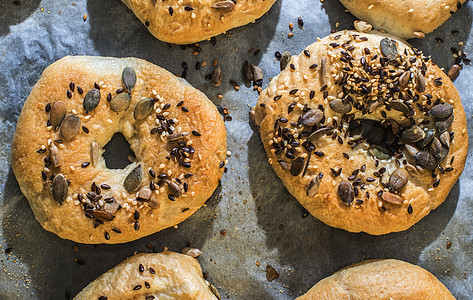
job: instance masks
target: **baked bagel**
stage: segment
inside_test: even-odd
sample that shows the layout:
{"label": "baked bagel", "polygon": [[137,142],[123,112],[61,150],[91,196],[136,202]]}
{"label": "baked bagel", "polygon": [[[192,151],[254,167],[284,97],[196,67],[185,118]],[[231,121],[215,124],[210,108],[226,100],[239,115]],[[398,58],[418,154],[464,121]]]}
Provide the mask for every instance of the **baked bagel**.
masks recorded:
{"label": "baked bagel", "polygon": [[218,291],[203,278],[202,270],[197,260],[189,256],[167,251],[161,253],[145,254],[144,253],[135,255],[127,259],[112,269],[102,275],[82,290],[74,299],[79,300],[99,299],[102,300],[125,299],[141,299],[152,300],[165,299],[169,300],[176,299],[200,299],[204,300],[219,299]]}
{"label": "baked bagel", "polygon": [[[12,147],[12,168],[22,191],[28,200],[36,218],[46,230],[53,232],[62,238],[82,243],[121,243],[135,240],[179,223],[194,213],[211,195],[216,188],[223,172],[226,154],[226,133],[223,121],[216,108],[205,95],[163,69],[143,60],[134,58],[110,58],[78,56],[64,58],[47,67],[26,101],[19,117]],[[121,132],[127,140],[136,157],[135,161],[123,169],[108,169],[102,156],[103,148],[116,132]]]}
{"label": "baked bagel", "polygon": [[382,29],[397,36],[407,39],[416,37],[423,38],[426,34],[431,32],[441,25],[455,12],[459,9],[466,0],[450,0],[434,1],[412,0],[339,0],[352,14],[361,19],[370,23],[377,29]]}
{"label": "baked bagel", "polygon": [[422,268],[402,261],[391,259],[385,260],[375,260],[367,261],[347,267],[320,281],[305,294],[296,300],[306,300],[315,299],[320,300],[327,299],[335,299],[339,300],[346,299],[356,300],[360,299],[406,299],[410,300],[425,299],[455,299],[448,290],[434,275]]}
{"label": "baked bagel", "polygon": [[349,31],[335,33],[309,46],[299,56],[293,56],[284,70],[270,82],[269,86],[261,94],[255,109],[255,118],[270,163],[288,190],[312,215],[331,226],[354,232],[365,232],[375,235],[406,230],[443,202],[463,170],[468,146],[465,115],[459,95],[449,78],[427,56],[392,36],[376,32],[369,34]]}
{"label": "baked bagel", "polygon": [[267,12],[276,0],[241,0],[237,1],[227,0],[213,0],[193,1],[171,0],[166,1],[146,0],[122,0],[134,13],[155,37],[162,41],[175,44],[189,44],[205,40],[217,35],[223,33],[232,28],[242,26],[254,21]]}

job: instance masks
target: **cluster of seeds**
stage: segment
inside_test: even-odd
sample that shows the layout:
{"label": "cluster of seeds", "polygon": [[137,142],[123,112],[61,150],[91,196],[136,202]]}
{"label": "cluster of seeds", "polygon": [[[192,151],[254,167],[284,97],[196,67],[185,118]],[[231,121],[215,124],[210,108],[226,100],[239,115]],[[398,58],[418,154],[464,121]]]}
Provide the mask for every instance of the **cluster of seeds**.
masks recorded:
{"label": "cluster of seeds", "polygon": [[[309,175],[310,160],[324,157],[325,153],[316,149],[317,139],[326,138],[336,140],[340,145],[348,144],[353,151],[363,151],[372,157],[378,169],[371,171],[364,165],[352,171],[342,170],[341,166],[331,168],[331,175],[335,180],[344,172],[346,179],[338,182],[338,195],[343,203],[350,206],[357,197],[355,204],[361,205],[371,196],[367,190],[376,180],[383,188],[375,194],[382,200],[379,206],[385,211],[384,203],[399,205],[405,203],[399,194],[409,181],[409,176],[426,171],[432,172],[433,182],[430,192],[440,184],[440,175],[453,170],[452,166],[439,166],[449,154],[450,145],[453,141],[454,133],[449,131],[454,119],[454,114],[450,99],[444,99],[439,91],[443,84],[441,76],[437,78],[427,72],[430,59],[414,48],[398,51],[396,42],[388,38],[382,39],[378,47],[371,48],[360,46],[369,39],[358,34],[340,35],[331,36],[329,43],[324,43],[329,57],[320,59],[312,58],[309,50],[305,49],[303,58],[315,61],[309,65],[309,72],[317,72],[321,87],[319,91],[307,91],[303,88],[293,87],[286,93],[274,96],[273,101],[292,96],[295,100],[287,108],[287,114],[278,116],[274,124],[274,134],[269,143],[280,166],[293,176],[313,176],[307,187],[306,194],[310,197],[317,195],[320,183],[324,177],[323,173]],[[279,54],[282,69],[289,65],[290,71],[296,70],[296,65],[289,63],[291,57],[289,53]],[[310,105],[317,94],[325,101],[316,107]],[[295,98],[303,99],[308,96],[308,104],[303,104]],[[350,160],[350,153],[341,153],[345,159]],[[409,203],[407,210],[410,215],[414,211]],[[452,165],[453,157],[445,164]],[[330,112],[331,117],[326,117],[327,108]],[[387,181],[382,180],[391,171]]]}
{"label": "cluster of seeds", "polygon": [[[186,180],[194,175],[188,172],[183,172],[178,176],[173,178],[171,169],[166,171],[165,163],[159,166],[160,173],[158,175],[152,168],[148,169],[150,186],[143,186],[145,179],[143,168],[141,164],[130,171],[123,183],[124,188],[129,194],[136,193],[136,199],[130,203],[119,203],[113,196],[104,196],[103,191],[111,192],[112,187],[104,183],[100,184],[92,183],[90,191],[85,194],[78,193],[76,203],[83,206],[85,216],[94,220],[94,228],[115,218],[115,213],[123,207],[129,210],[133,210],[130,205],[141,205],[148,202],[148,207],[155,208],[159,207],[159,203],[152,197],[154,193],[166,193],[166,185],[169,200],[174,201],[188,192],[189,186]],[[46,125],[49,130],[58,130],[61,139],[48,141],[48,146],[41,146],[36,153],[43,154],[49,150],[49,155],[44,157],[44,168],[41,173],[44,184],[51,192],[54,198],[61,206],[68,197],[70,183],[61,172],[62,161],[61,150],[66,148],[64,142],[72,141],[82,130],[86,135],[91,131],[86,127],[81,125],[81,118],[75,110],[68,114],[66,102],[57,101],[52,104],[48,103],[44,111],[50,115]],[[202,134],[195,130],[184,132],[177,126],[178,120],[170,117],[171,103],[165,103],[162,98],[152,97],[140,100],[133,109],[133,118],[138,121],[144,120],[154,113],[156,126],[151,129],[150,134],[155,135],[164,143],[169,152],[165,159],[175,162],[185,170],[192,167],[191,163],[195,152],[191,137],[198,138]],[[125,111],[129,108],[132,98],[131,94],[136,84],[137,78],[134,68],[126,67],[122,73],[122,81],[123,87],[117,89],[115,97],[110,92],[106,98],[111,110],[117,113]],[[85,94],[83,100],[83,107],[86,115],[84,119],[90,119],[91,114],[98,106],[101,99],[100,84],[94,83],[94,87]],[[80,164],[82,168],[98,165],[99,149],[98,143],[94,141],[90,146],[90,160]],[[66,98],[72,98],[75,90],[81,95],[85,93],[82,88],[71,81],[66,93]],[[140,230],[139,213],[135,209],[133,224],[135,230]],[[175,108],[185,113],[190,112],[182,100]],[[104,232],[105,239],[110,240],[109,232]],[[113,227],[114,232],[120,234],[121,230]],[[190,210],[186,207],[183,212]]]}

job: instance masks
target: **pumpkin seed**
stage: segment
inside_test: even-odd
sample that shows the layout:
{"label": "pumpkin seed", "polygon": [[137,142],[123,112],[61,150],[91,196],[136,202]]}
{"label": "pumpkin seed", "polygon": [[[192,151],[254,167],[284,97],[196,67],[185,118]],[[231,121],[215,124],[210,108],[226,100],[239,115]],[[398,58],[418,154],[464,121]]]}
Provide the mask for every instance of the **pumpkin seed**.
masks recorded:
{"label": "pumpkin seed", "polygon": [[439,140],[435,137],[434,137],[432,142],[430,145],[429,150],[432,155],[437,158],[439,158],[441,154],[442,149],[442,145]]}
{"label": "pumpkin seed", "polygon": [[127,109],[128,108],[130,104],[132,99],[130,94],[126,93],[121,93],[116,96],[111,100],[110,105],[111,110],[116,112],[120,112]]}
{"label": "pumpkin seed", "polygon": [[317,176],[311,180],[307,188],[306,195],[309,197],[314,197],[318,192],[320,184],[320,181],[319,176]]}
{"label": "pumpkin seed", "polygon": [[435,129],[430,129],[425,132],[425,136],[423,140],[417,142],[417,146],[420,148],[426,147],[432,141],[434,137],[436,132]]}
{"label": "pumpkin seed", "polygon": [[450,146],[450,134],[449,132],[445,132],[441,134],[439,138],[440,142],[444,145],[448,147]]}
{"label": "pumpkin seed", "polygon": [[404,146],[407,151],[408,152],[410,156],[414,157],[415,154],[419,152],[419,150],[415,147],[409,144],[405,144]]}
{"label": "pumpkin seed", "polygon": [[143,178],[143,171],[141,165],[139,165],[133,169],[127,176],[123,184],[124,188],[130,193],[132,193],[136,191],[141,186]]}
{"label": "pumpkin seed", "polygon": [[331,126],[327,126],[327,127],[320,128],[313,132],[308,138],[309,140],[313,142],[323,136],[331,133],[335,129]]}
{"label": "pumpkin seed", "polygon": [[408,180],[408,173],[406,169],[402,168],[397,168],[391,175],[389,179],[389,186],[390,190],[394,191],[398,191],[402,189],[407,184]]}
{"label": "pumpkin seed", "polygon": [[432,107],[429,112],[429,115],[435,118],[442,119],[449,117],[453,112],[453,106],[447,103],[442,103]]}
{"label": "pumpkin seed", "polygon": [[103,210],[93,210],[92,213],[93,216],[98,219],[102,221],[110,221],[114,219],[115,217],[114,215],[110,214],[110,213]]}
{"label": "pumpkin seed", "polygon": [[425,132],[420,127],[416,125],[412,125],[403,132],[400,139],[402,143],[411,143],[416,142],[422,140],[425,136]]}
{"label": "pumpkin seed", "polygon": [[252,74],[253,80],[255,81],[262,80],[263,78],[263,73],[262,69],[255,65],[251,64],[250,67]]}
{"label": "pumpkin seed", "polygon": [[390,105],[394,110],[399,111],[407,115],[408,115],[410,114],[410,110],[408,106],[401,100],[392,100],[390,103]]}
{"label": "pumpkin seed", "polygon": [[157,99],[149,98],[145,98],[147,99],[143,99],[137,103],[134,109],[133,114],[135,120],[143,120],[147,118],[153,111],[154,107],[155,102],[156,103]]}
{"label": "pumpkin seed", "polygon": [[405,89],[407,86],[410,79],[410,75],[411,73],[407,71],[405,71],[398,79],[398,85],[401,89]]}
{"label": "pumpkin seed", "polygon": [[51,162],[54,167],[57,167],[61,165],[61,158],[59,154],[59,151],[57,147],[54,143],[51,143],[50,146],[50,158]]}
{"label": "pumpkin seed", "polygon": [[144,187],[139,192],[137,196],[138,199],[142,201],[149,201],[152,195],[152,192],[150,188]]}
{"label": "pumpkin seed", "polygon": [[389,151],[385,148],[381,146],[375,145],[370,145],[370,147],[368,149],[368,153],[373,156],[381,160],[386,160],[391,158],[392,157]]}
{"label": "pumpkin seed", "polygon": [[304,158],[302,157],[298,157],[292,162],[290,171],[293,176],[298,176],[302,171],[304,167]]}
{"label": "pumpkin seed", "polygon": [[61,174],[57,174],[54,178],[53,180],[52,187],[53,196],[56,202],[58,202],[61,206],[66,199],[68,194],[68,185],[67,181],[63,175]]}
{"label": "pumpkin seed", "polygon": [[291,53],[287,51],[285,51],[282,56],[280,62],[280,69],[281,71],[285,69],[291,58]]}
{"label": "pumpkin seed", "polygon": [[348,102],[344,102],[342,99],[336,98],[329,103],[330,108],[334,111],[341,114],[345,114],[349,113],[352,109],[352,105]]}
{"label": "pumpkin seed", "polygon": [[72,114],[70,114],[66,116],[61,124],[60,129],[60,134],[63,139],[67,141],[68,141],[74,138],[79,132],[81,128],[81,121],[79,117]]}
{"label": "pumpkin seed", "polygon": [[445,132],[452,124],[454,120],[454,114],[452,113],[448,118],[444,119],[439,119],[435,121],[435,126],[439,134],[441,134]]}
{"label": "pumpkin seed", "polygon": [[217,66],[212,73],[211,78],[211,84],[216,87],[220,86],[220,85],[222,81],[222,72],[220,66]]}
{"label": "pumpkin seed", "polygon": [[236,4],[232,1],[228,0],[224,1],[221,1],[214,3],[211,7],[215,9],[219,12],[229,12],[233,10],[235,5]]}
{"label": "pumpkin seed", "polygon": [[438,158],[439,162],[441,162],[447,157],[449,152],[449,148],[443,145],[441,149],[440,154]]}
{"label": "pumpkin seed", "polygon": [[64,118],[66,114],[66,105],[63,101],[58,101],[53,104],[53,105],[50,111],[50,123],[55,129],[59,127]]}
{"label": "pumpkin seed", "polygon": [[383,38],[380,43],[380,45],[381,51],[384,56],[390,60],[394,60],[397,56],[398,55],[397,48],[395,42],[388,38]]}
{"label": "pumpkin seed", "polygon": [[91,145],[91,161],[94,167],[95,166],[96,166],[98,162],[99,153],[98,144],[98,143],[94,141]]}
{"label": "pumpkin seed", "polygon": [[338,195],[343,202],[347,205],[350,206],[354,199],[354,190],[352,185],[348,181],[344,180],[343,180],[339,183],[337,191]]}
{"label": "pumpkin seed", "polygon": [[168,141],[176,141],[182,139],[186,136],[190,134],[186,132],[181,132],[183,133],[176,133],[168,135],[167,138]]}
{"label": "pumpkin seed", "polygon": [[127,91],[131,94],[133,89],[135,86],[137,79],[136,74],[134,69],[130,67],[125,67],[123,71],[122,72],[122,81],[123,85]]}
{"label": "pumpkin seed", "polygon": [[416,89],[419,93],[423,93],[426,89],[426,83],[424,77],[420,71],[419,71],[416,76]]}
{"label": "pumpkin seed", "polygon": [[437,166],[438,165],[437,161],[433,155],[430,152],[426,151],[420,151],[414,155],[414,158],[417,164],[421,166],[423,169],[434,170]]}
{"label": "pumpkin seed", "polygon": [[166,183],[167,183],[169,188],[171,192],[175,198],[179,198],[182,194],[182,190],[180,186],[176,183],[170,180],[167,180]]}
{"label": "pumpkin seed", "polygon": [[304,125],[307,126],[313,126],[319,123],[322,119],[324,115],[324,114],[321,110],[317,109],[313,109],[308,111],[301,116],[299,120],[299,123]]}
{"label": "pumpkin seed", "polygon": [[388,203],[395,205],[399,205],[403,203],[403,199],[399,196],[395,194],[388,192],[383,192],[382,197],[383,200]]}
{"label": "pumpkin seed", "polygon": [[87,114],[88,114],[94,110],[98,105],[100,101],[100,92],[98,89],[94,88],[87,92],[84,98],[83,103],[83,107],[86,113]]}

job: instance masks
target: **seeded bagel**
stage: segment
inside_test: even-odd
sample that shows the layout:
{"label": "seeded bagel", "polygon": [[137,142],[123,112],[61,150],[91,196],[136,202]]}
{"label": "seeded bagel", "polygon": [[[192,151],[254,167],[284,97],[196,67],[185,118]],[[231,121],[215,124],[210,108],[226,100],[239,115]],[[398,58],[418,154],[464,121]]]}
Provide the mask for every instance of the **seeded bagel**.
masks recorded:
{"label": "seeded bagel", "polygon": [[134,13],[155,37],[162,41],[175,44],[189,44],[205,40],[225,32],[232,28],[242,26],[254,21],[266,13],[276,0],[238,0],[240,1],[224,0],[185,1],[179,0],[160,1],[152,0],[122,0]]}
{"label": "seeded bagel", "polygon": [[443,72],[419,51],[392,36],[373,31],[369,34],[349,31],[335,33],[307,47],[301,54],[292,57],[285,69],[271,81],[267,89],[262,92],[255,108],[255,118],[270,163],[288,190],[312,215],[331,226],[354,232],[365,232],[375,235],[406,230],[443,202],[463,170],[468,146],[465,115],[459,95],[452,83]]}
{"label": "seeded bagel", "polygon": [[413,38],[423,38],[426,34],[431,32],[441,25],[452,15],[459,9],[466,0],[432,0],[428,1],[414,0],[405,0],[401,1],[397,0],[339,0],[352,14],[361,19],[370,23],[377,29],[382,29],[392,34],[406,39]]}
{"label": "seeded bagel", "polygon": [[[36,218],[46,230],[53,232],[62,238],[82,243],[121,243],[131,241],[177,224],[192,215],[211,195],[216,188],[222,175],[226,154],[226,133],[223,121],[216,108],[206,96],[165,70],[141,59],[131,58],[118,59],[112,58],[78,56],[64,58],[47,67],[27,99],[20,114],[12,146],[12,168],[22,191],[28,200]],[[123,169],[107,169],[102,149],[116,132],[121,132],[127,140],[136,157],[135,161]]]}
{"label": "seeded bagel", "polygon": [[296,300],[305,300],[316,299],[320,300],[329,299],[350,299],[354,300],[361,299],[439,299],[455,299],[448,290],[434,275],[422,268],[403,261],[391,259],[385,260],[373,260],[367,261],[347,267],[320,281],[305,294]]}
{"label": "seeded bagel", "polygon": [[132,256],[102,275],[82,290],[74,299],[79,300],[98,299],[102,300],[109,299],[144,299],[148,300],[157,299],[200,299],[204,300],[217,299],[218,291],[203,278],[202,271],[200,266],[196,259],[189,256],[167,251],[161,253],[145,254],[143,253]]}

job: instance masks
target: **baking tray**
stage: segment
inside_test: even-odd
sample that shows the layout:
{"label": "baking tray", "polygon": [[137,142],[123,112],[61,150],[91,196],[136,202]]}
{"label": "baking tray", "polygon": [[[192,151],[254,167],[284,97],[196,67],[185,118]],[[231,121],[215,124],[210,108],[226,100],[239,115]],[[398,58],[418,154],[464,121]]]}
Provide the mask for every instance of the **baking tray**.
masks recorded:
{"label": "baking tray", "polygon": [[[286,190],[269,165],[258,133],[253,131],[248,122],[249,107],[255,105],[258,95],[252,86],[244,84],[240,69],[246,59],[264,70],[263,89],[279,71],[279,64],[274,55],[275,51],[298,53],[318,37],[326,36],[333,30],[350,28],[354,19],[337,1],[295,0],[278,0],[265,16],[253,23],[217,37],[215,45],[209,41],[199,43],[199,48],[174,46],[156,40],[127,8],[119,0],[22,0],[19,6],[8,0],[1,0],[0,5],[0,165],[0,299],[67,299],[68,294],[73,296],[98,276],[137,251],[162,251],[165,246],[176,252],[188,245],[200,248],[204,253],[199,259],[204,271],[225,299],[292,299],[304,293],[319,280],[342,268],[365,259],[392,258],[400,259],[422,266],[438,277],[458,299],[473,299],[473,237],[472,162],[469,154],[465,170],[444,204],[407,231],[378,237],[365,234],[355,234],[328,227],[308,214]],[[43,230],[34,217],[11,170],[10,151],[16,122],[24,101],[44,68],[65,55],[133,56],[145,59],[178,74],[183,74],[182,62],[188,64],[187,81],[202,91],[216,104],[228,107],[233,120],[227,122],[229,162],[220,186],[207,204],[182,224],[131,243],[116,245],[78,245]],[[454,63],[451,47],[470,52],[472,47],[471,18],[473,4],[468,3],[440,28],[422,40],[413,41],[414,45],[432,56],[441,67],[448,68]],[[473,69],[466,65],[455,83],[461,95],[468,119],[468,131],[472,141],[471,104]],[[223,71],[223,83],[218,89],[203,78],[212,72],[215,58]],[[273,267],[280,276],[269,282],[265,272],[268,265]],[[237,92],[230,83],[231,79],[239,83],[240,88]],[[206,65],[196,71],[195,63],[206,61]],[[290,23],[294,24],[293,37],[288,37]],[[297,17],[304,21],[303,29],[298,26]]]}

